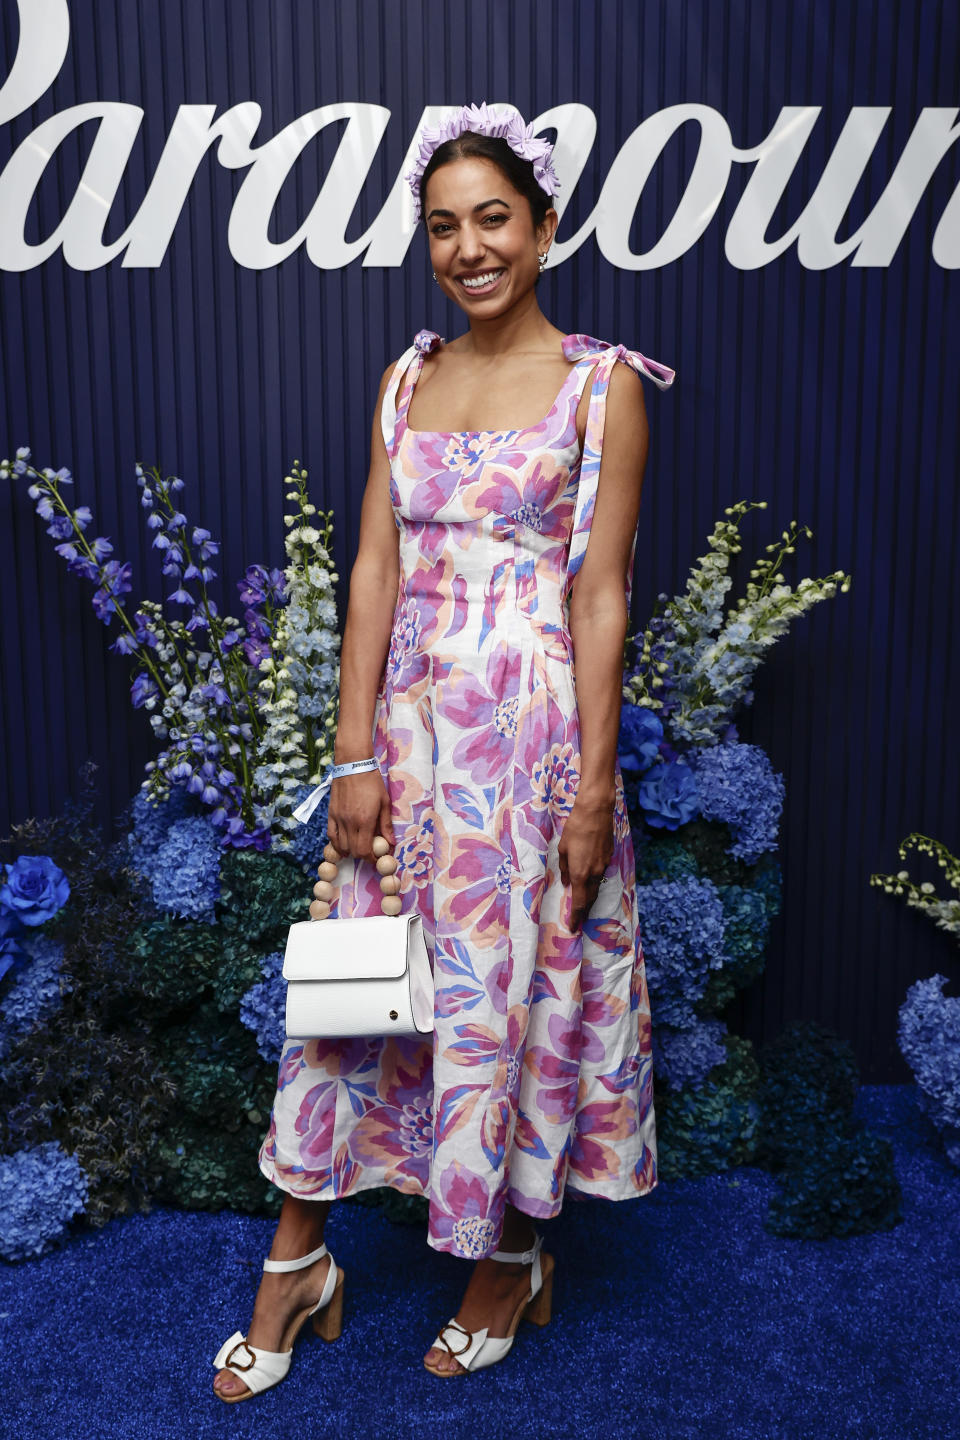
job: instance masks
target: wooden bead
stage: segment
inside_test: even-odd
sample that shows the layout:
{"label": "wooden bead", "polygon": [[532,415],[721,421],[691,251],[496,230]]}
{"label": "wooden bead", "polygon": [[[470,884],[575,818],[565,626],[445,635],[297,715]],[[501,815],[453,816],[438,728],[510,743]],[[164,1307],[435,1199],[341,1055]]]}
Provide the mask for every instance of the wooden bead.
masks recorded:
{"label": "wooden bead", "polygon": [[398,867],[398,863],[395,857],[391,855],[384,855],[376,860],[376,869],[381,876],[386,876],[393,875],[396,871]]}
{"label": "wooden bead", "polygon": [[334,887],[330,882],[321,880],[316,883],[313,888],[313,894],[317,900],[328,902],[332,900],[334,895]]}
{"label": "wooden bead", "polygon": [[320,880],[325,881],[332,881],[337,878],[338,870],[338,866],[334,863],[325,860],[318,867],[317,873]]}
{"label": "wooden bead", "polygon": [[389,842],[382,836],[378,835],[373,839],[372,848],[374,856],[378,858],[390,853],[391,848]]}
{"label": "wooden bead", "polygon": [[340,853],[331,842],[327,842],[324,848],[323,854],[326,861],[336,864],[340,858]]}
{"label": "wooden bead", "polygon": [[328,918],[331,908],[329,903],[319,900],[313,900],[309,907],[309,912],[312,919],[319,920]]}
{"label": "wooden bead", "polygon": [[399,896],[384,896],[381,901],[381,909],[384,915],[395,916],[401,915],[402,907],[402,902]]}
{"label": "wooden bead", "polygon": [[385,895],[395,895],[399,893],[400,887],[400,883],[399,878],[395,876],[384,876],[379,880],[381,892]]}

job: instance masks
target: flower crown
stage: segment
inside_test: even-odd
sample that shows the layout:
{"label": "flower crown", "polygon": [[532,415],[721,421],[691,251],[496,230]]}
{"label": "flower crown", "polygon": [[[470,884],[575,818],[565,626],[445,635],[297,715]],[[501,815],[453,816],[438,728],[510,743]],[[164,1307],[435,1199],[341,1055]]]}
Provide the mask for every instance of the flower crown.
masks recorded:
{"label": "flower crown", "polygon": [[548,141],[535,137],[532,124],[525,125],[519,113],[512,109],[497,110],[483,103],[478,107],[474,105],[463,106],[449,115],[436,128],[427,126],[421,131],[419,152],[416,162],[405,177],[413,193],[416,221],[422,217],[421,184],[424,171],[435,150],[442,144],[467,132],[471,132],[504,139],[518,157],[533,163],[534,175],[540,187],[551,197],[558,193],[559,183],[552,161],[553,145]]}

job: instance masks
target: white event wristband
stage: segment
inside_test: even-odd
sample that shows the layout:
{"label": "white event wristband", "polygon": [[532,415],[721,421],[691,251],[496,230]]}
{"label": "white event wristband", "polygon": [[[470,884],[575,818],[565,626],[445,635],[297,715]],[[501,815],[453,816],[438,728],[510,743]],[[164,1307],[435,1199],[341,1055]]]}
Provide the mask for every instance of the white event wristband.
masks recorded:
{"label": "white event wristband", "polygon": [[292,812],[295,819],[302,824],[307,824],[330,787],[332,780],[345,775],[379,769],[379,761],[374,757],[360,761],[346,762],[330,766],[323,779],[297,808]]}

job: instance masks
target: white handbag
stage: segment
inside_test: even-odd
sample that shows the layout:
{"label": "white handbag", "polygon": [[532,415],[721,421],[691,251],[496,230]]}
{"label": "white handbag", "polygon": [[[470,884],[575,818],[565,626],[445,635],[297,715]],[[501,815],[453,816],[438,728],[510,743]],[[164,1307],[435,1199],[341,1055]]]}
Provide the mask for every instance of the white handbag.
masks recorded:
{"label": "white handbag", "polygon": [[398,916],[382,915],[301,921],[289,926],[282,973],[287,982],[286,1029],[288,1038],[300,1039],[398,1035],[425,1037],[433,1032],[434,986],[420,915],[413,912]]}

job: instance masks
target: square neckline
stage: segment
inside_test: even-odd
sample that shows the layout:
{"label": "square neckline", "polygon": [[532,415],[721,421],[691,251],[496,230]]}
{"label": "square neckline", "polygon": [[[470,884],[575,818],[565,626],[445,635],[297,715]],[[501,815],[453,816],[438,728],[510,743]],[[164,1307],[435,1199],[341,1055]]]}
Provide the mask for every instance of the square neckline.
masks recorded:
{"label": "square neckline", "polygon": [[[557,410],[571,377],[583,365],[583,360],[579,359],[572,364],[547,413],[533,424],[516,427],[501,427],[490,429],[449,431],[437,430],[420,430],[412,428],[408,422],[408,415],[417,381],[422,370],[423,358],[421,354],[416,375],[412,383],[410,394],[402,413],[402,423],[404,432],[416,437],[455,439],[464,437],[503,436],[515,435],[539,428],[547,423]],[[572,337],[564,336],[565,340]]]}

